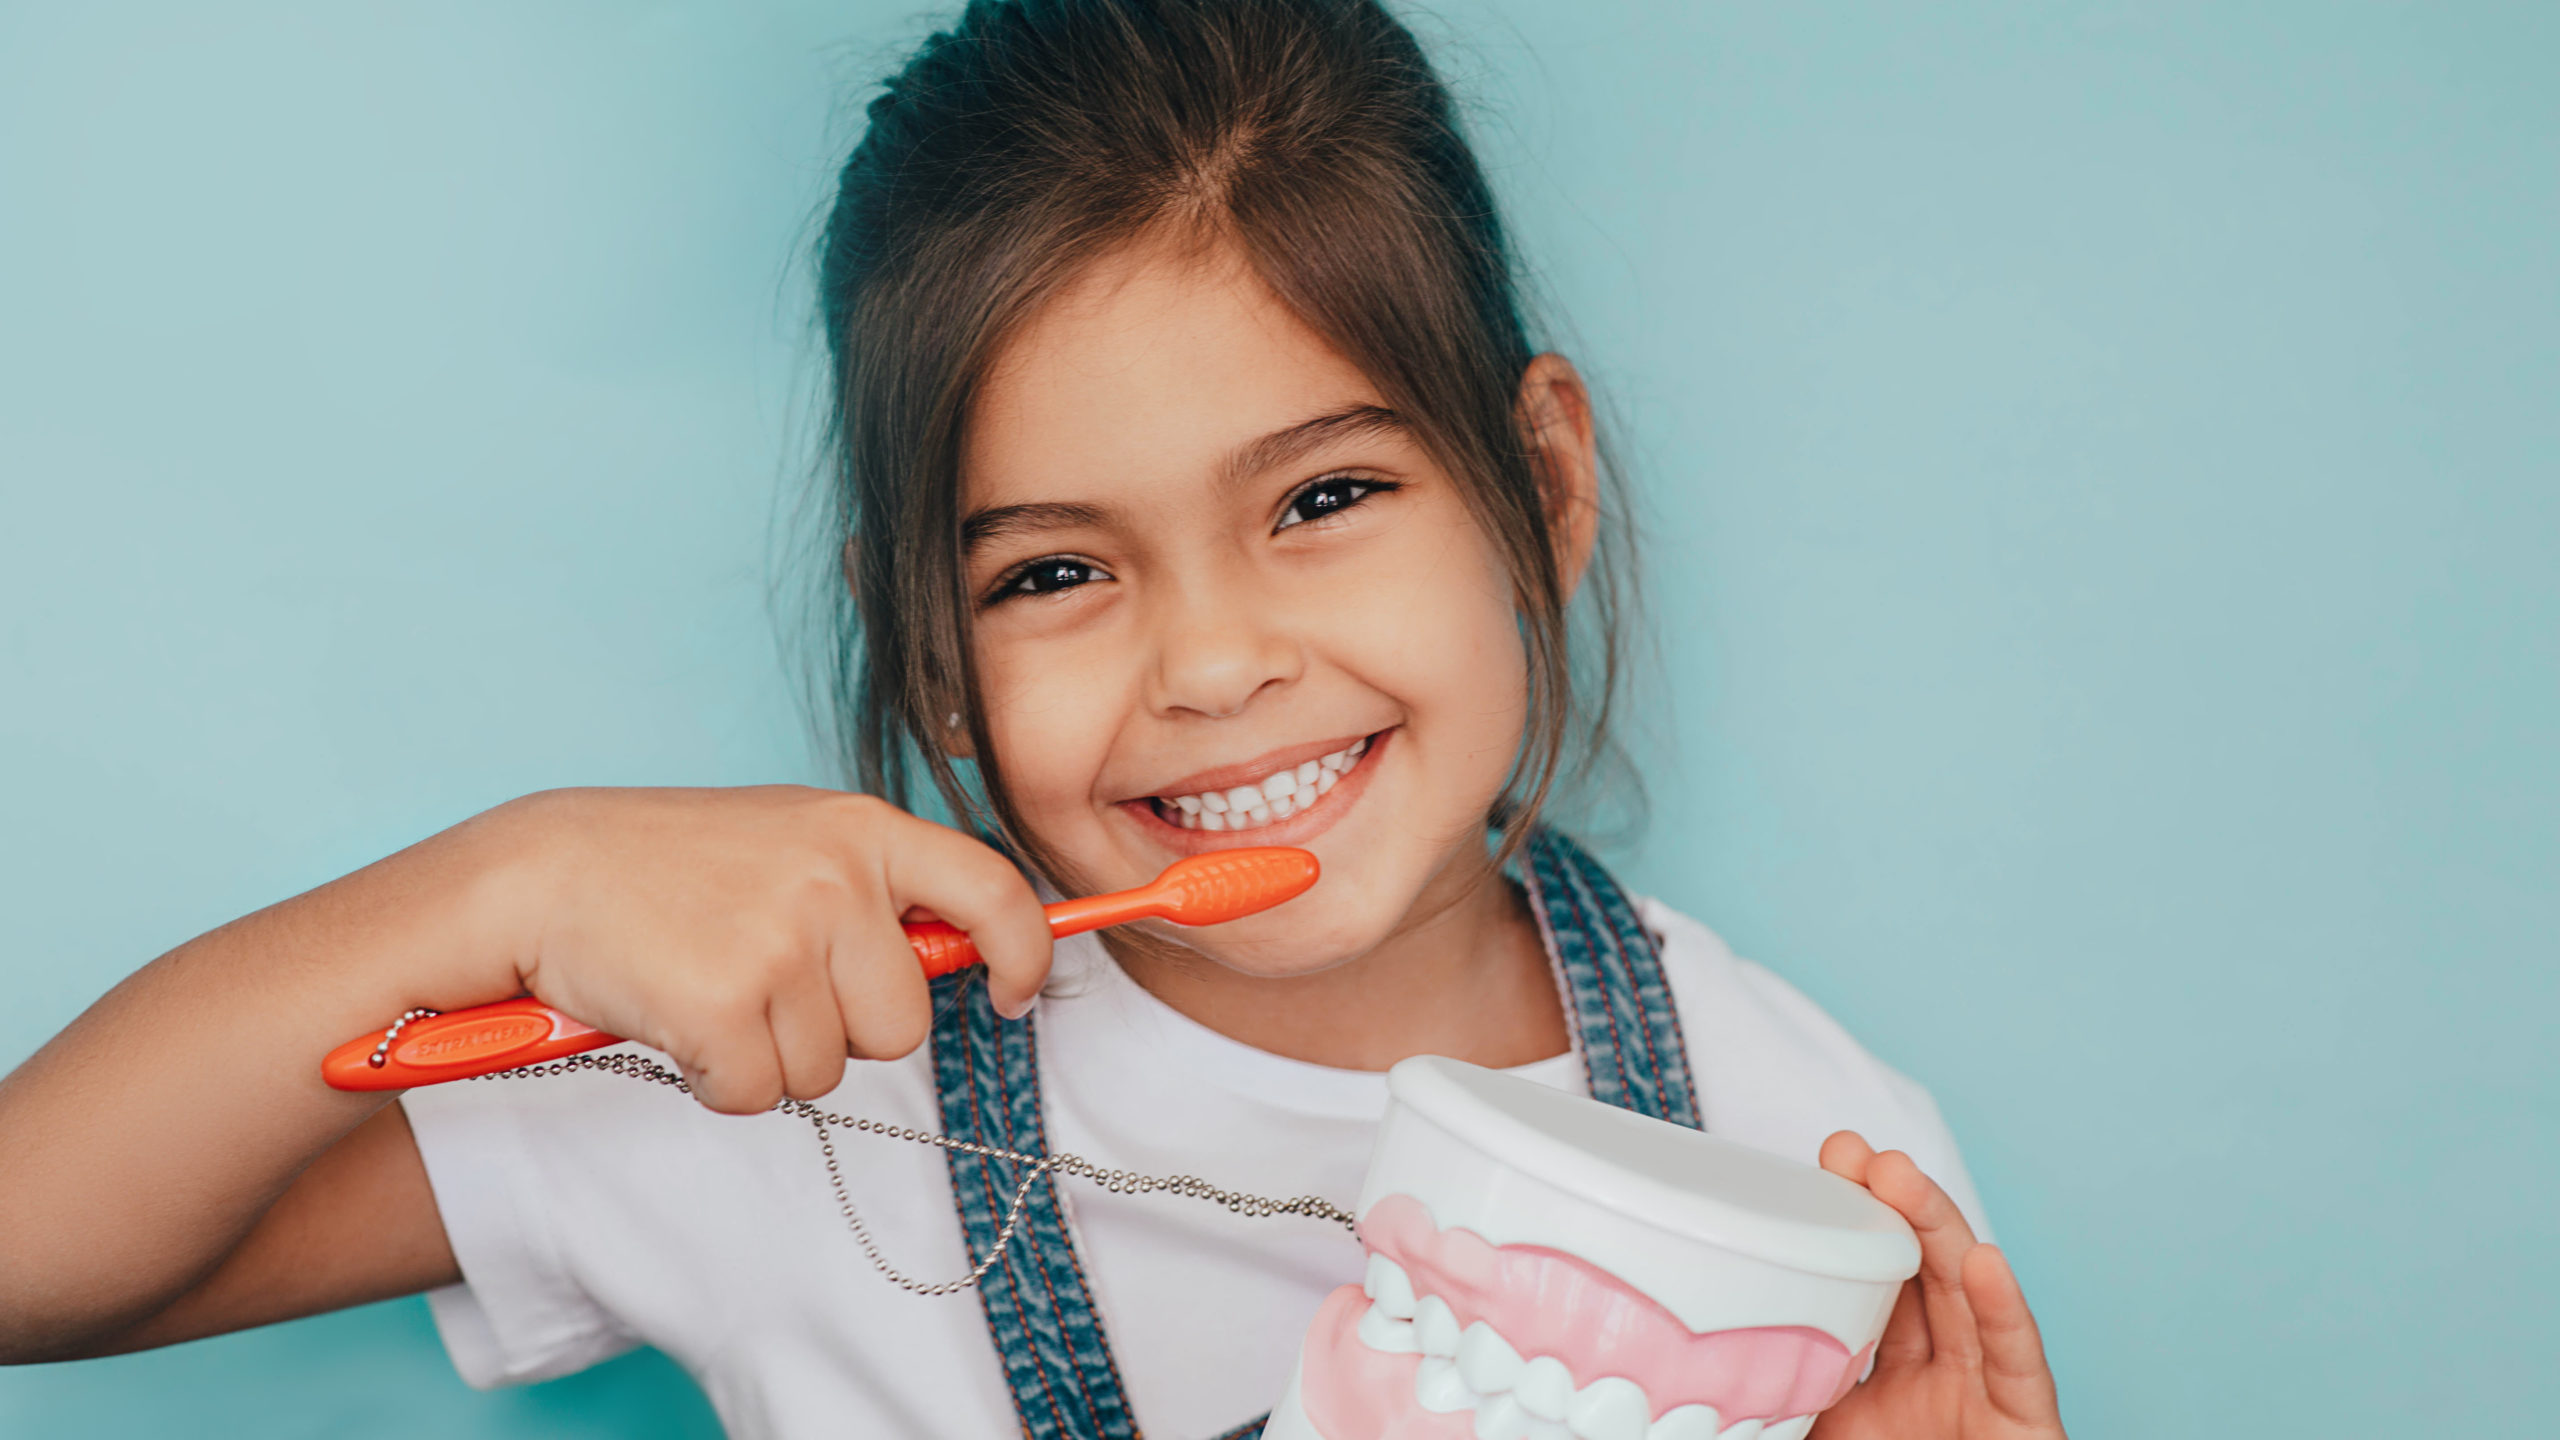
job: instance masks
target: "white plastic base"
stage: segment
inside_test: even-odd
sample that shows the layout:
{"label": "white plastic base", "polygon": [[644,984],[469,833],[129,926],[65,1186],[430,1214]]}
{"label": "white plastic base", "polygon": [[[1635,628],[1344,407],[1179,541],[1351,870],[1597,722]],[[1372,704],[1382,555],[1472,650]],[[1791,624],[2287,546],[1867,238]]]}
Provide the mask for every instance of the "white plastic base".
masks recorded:
{"label": "white plastic base", "polygon": [[1299,1369],[1294,1363],[1289,1380],[1262,1433],[1262,1440],[1326,1440],[1306,1417],[1299,1398]]}

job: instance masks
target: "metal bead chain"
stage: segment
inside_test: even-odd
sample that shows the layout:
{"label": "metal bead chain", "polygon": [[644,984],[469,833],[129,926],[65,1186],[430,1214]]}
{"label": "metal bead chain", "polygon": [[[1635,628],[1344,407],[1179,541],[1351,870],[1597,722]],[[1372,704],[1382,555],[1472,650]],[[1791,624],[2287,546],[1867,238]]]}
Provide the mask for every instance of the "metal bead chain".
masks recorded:
{"label": "metal bead chain", "polygon": [[436,1009],[420,1007],[407,1010],[388,1029],[367,1060],[368,1066],[378,1069],[385,1065],[388,1053],[405,1027],[417,1020],[436,1016],[442,1013]]}
{"label": "metal bead chain", "polygon": [[[1101,1167],[1074,1154],[1032,1154],[957,1140],[941,1134],[821,1110],[811,1102],[785,1098],[767,1112],[791,1114],[812,1123],[840,1211],[872,1266],[896,1287],[921,1296],[949,1295],[977,1285],[1001,1258],[1016,1234],[1033,1187],[1046,1175],[1066,1174],[1089,1180],[1116,1194],[1166,1193],[1213,1203],[1249,1218],[1295,1215],[1332,1222],[1353,1231],[1356,1217],[1318,1196],[1303,1196],[1284,1201],[1222,1189],[1191,1175],[1160,1177]],[[853,1202],[842,1172],[832,1133],[837,1127],[1025,1166],[994,1244],[966,1275],[954,1280],[930,1284],[902,1274],[884,1258]],[[585,1055],[473,1077],[486,1080],[552,1077],[584,1070],[666,1085],[690,1096],[691,1086],[681,1075],[653,1061],[627,1054]]]}

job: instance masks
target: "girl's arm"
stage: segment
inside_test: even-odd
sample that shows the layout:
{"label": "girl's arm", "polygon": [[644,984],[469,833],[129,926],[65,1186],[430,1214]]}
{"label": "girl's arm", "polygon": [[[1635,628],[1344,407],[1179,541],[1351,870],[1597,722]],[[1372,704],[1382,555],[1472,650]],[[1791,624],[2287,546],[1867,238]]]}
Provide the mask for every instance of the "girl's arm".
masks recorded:
{"label": "girl's arm", "polygon": [[[124,1347],[195,1289],[237,1289],[243,1278],[266,1294],[323,1273],[355,1281],[343,1304],[431,1285],[453,1269],[413,1145],[383,1144],[380,1123],[341,1155],[334,1148],[385,1109],[388,1095],[336,1093],[319,1082],[317,1056],[414,1004],[467,1005],[512,994],[515,970],[497,929],[499,867],[485,820],[468,823],[376,865],[189,941],[122,982],[0,1085],[0,1297],[0,1359],[16,1362],[70,1358]],[[311,1223],[309,1203],[276,1204],[301,1176],[317,1191],[398,1191],[401,1164],[411,1173],[412,1201],[367,1218],[350,1205],[327,1207],[341,1234]],[[280,1221],[301,1213],[308,1245],[283,1247],[275,1226],[243,1245],[273,1206]],[[259,1317],[273,1319],[330,1308],[326,1300]]]}
{"label": "girl's arm", "polygon": [[910,906],[926,906],[970,932],[989,962],[991,991],[1009,1013],[1026,1006],[1047,971],[1050,938],[1035,896],[1010,863],[974,840],[865,798],[791,786],[749,790],[553,792],[510,803],[354,874],[190,941],[128,978],[0,1084],[0,1361],[51,1360],[140,1348],[420,1290],[458,1278],[413,1140],[384,1095],[336,1093],[321,1083],[317,1062],[329,1049],[418,1005],[447,1010],[529,992],[583,1021],[665,1051],[711,1108],[747,1114],[834,1088],[849,1053],[889,1059],[920,1044],[930,1019],[928,992],[897,922]]}
{"label": "girl's arm", "polygon": [[69,1354],[10,1358],[82,1358],[147,1349],[415,1293],[462,1279],[445,1235],[420,1155],[400,1106],[384,1105],[299,1174],[210,1272],[140,1324],[100,1336]]}

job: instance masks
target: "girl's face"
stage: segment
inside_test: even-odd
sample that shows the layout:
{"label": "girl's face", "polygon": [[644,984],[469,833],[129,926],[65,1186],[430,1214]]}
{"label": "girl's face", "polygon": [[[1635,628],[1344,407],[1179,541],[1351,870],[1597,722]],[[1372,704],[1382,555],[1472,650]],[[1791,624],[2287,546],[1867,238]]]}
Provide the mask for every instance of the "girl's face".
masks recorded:
{"label": "girl's face", "polygon": [[1362,955],[1390,936],[1427,893],[1473,882],[1483,872],[1483,823],[1523,740],[1528,664],[1506,566],[1446,474],[1360,372],[1293,316],[1231,252],[1139,247],[1097,264],[1011,338],[975,399],[962,459],[964,546],[988,726],[1012,800],[1026,825],[1086,882],[1103,891],[1143,884],[1180,856],[1247,845],[1299,845],[1319,855],[1324,878],[1310,894],[1271,912],[1181,937],[1229,968],[1264,977],[1310,973]]}

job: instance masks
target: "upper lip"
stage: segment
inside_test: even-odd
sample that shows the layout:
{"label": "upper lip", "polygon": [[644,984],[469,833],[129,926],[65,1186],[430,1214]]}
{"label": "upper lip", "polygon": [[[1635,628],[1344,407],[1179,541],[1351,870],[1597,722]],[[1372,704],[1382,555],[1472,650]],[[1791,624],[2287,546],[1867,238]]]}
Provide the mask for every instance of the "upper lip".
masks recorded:
{"label": "upper lip", "polygon": [[1143,799],[1205,793],[1214,790],[1224,790],[1259,781],[1272,774],[1342,750],[1364,738],[1360,732],[1333,739],[1302,743],[1272,750],[1252,759],[1199,771],[1130,798]]}

